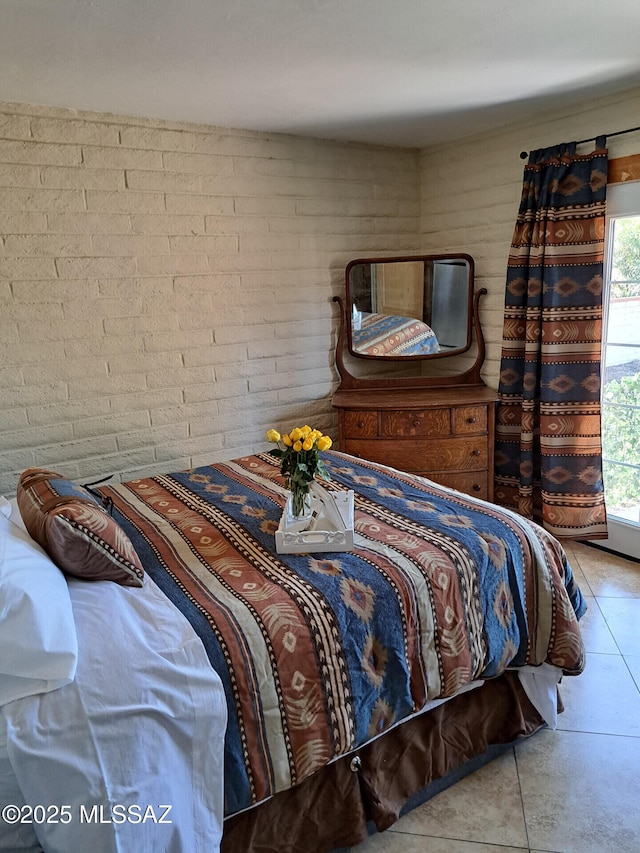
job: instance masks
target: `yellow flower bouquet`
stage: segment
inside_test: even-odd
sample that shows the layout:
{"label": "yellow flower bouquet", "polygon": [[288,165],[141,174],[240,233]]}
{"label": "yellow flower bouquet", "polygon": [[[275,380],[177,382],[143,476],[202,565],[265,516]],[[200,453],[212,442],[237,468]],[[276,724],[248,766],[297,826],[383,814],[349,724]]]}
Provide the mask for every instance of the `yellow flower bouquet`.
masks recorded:
{"label": "yellow flower bouquet", "polygon": [[332,439],[320,431],[307,425],[301,427],[296,427],[286,434],[282,435],[275,429],[270,429],[266,435],[267,441],[280,445],[275,449],[270,451],[271,455],[281,460],[281,473],[286,479],[288,487],[291,491],[293,516],[299,517],[304,514],[310,482],[317,476],[325,480],[330,480],[329,475],[318,453],[328,450],[332,445]]}

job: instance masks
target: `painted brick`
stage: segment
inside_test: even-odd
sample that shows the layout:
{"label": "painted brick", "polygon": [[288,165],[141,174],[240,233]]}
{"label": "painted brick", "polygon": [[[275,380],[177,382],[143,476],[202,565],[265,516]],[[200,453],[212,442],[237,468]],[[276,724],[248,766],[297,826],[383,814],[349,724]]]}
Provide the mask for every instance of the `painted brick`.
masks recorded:
{"label": "painted brick", "polygon": [[120,131],[121,143],[123,147],[142,149],[154,149],[158,151],[170,150],[175,151],[193,151],[195,147],[194,133],[184,130],[170,130],[145,127],[123,127]]}
{"label": "painted brick", "polygon": [[207,234],[248,234],[265,233],[271,230],[272,219],[263,216],[239,215],[231,216],[205,216],[205,225]]}
{"label": "painted brick", "polygon": [[56,188],[70,188],[116,190],[121,190],[125,188],[125,172],[106,169],[99,169],[68,167],[40,167],[40,179],[43,187]]}
{"label": "painted brick", "polygon": [[0,139],[27,139],[31,137],[31,130],[29,116],[24,116],[0,114]]}
{"label": "painted brick", "polygon": [[8,409],[17,408],[23,409],[31,406],[55,403],[68,399],[68,390],[65,383],[60,382],[37,386],[26,386],[22,385],[3,390],[2,397],[2,405]]}
{"label": "painted brick", "polygon": [[5,234],[27,234],[42,233],[47,231],[47,218],[44,213],[26,212],[13,212],[8,213],[0,212],[0,233]]}
{"label": "painted brick", "polygon": [[85,378],[104,377],[107,373],[106,362],[102,359],[97,359],[88,357],[80,359],[66,359],[60,362],[48,360],[39,364],[26,365],[23,369],[26,384],[30,385],[43,384],[50,380],[66,381]]}
{"label": "painted brick", "polygon": [[91,241],[88,236],[80,235],[62,235],[38,234],[36,235],[9,235],[5,237],[4,246],[4,255],[9,256],[21,257],[28,256],[47,256],[85,255],[91,253]]}
{"label": "painted brick", "polygon": [[173,330],[178,328],[178,319],[173,315],[160,313],[131,317],[104,318],[104,331],[106,336],[115,338],[122,337],[136,337],[147,332],[160,332],[164,330]]}
{"label": "painted brick", "polygon": [[76,234],[118,234],[122,235],[131,233],[131,221],[128,215],[124,214],[98,213],[85,213],[81,214],[67,213],[47,213],[48,230],[59,233]]}
{"label": "painted brick", "polygon": [[202,193],[202,186],[201,175],[182,172],[141,171],[133,170],[126,170],[126,184],[130,189],[153,190],[158,190],[166,192],[185,192]]}
{"label": "painted brick", "polygon": [[89,456],[106,455],[116,450],[116,441],[115,436],[93,436],[89,438],[68,441],[57,444],[44,445],[41,451],[50,462],[46,463],[54,467],[63,462],[70,462],[74,463],[78,460]]}
{"label": "painted brick", "polygon": [[257,406],[265,423],[265,430],[272,426],[275,419],[269,414],[269,410],[277,407],[277,393],[272,391],[267,392],[241,395],[225,398],[218,401],[218,406],[221,414],[233,416],[233,420],[227,419],[226,428],[237,430],[238,422],[238,416],[244,413],[250,415]]}
{"label": "painted brick", "polygon": [[207,256],[202,254],[174,255],[167,254],[160,256],[142,256],[138,258],[137,267],[140,275],[164,276],[200,273],[205,273],[209,271]]}
{"label": "painted brick", "polygon": [[80,461],[77,466],[78,472],[75,479],[84,482],[103,477],[106,473],[112,475],[114,483],[132,478],[124,475],[124,472],[140,470],[146,473],[156,462],[155,453],[152,447],[128,451],[121,450],[111,454],[95,454]]}
{"label": "painted brick", "polygon": [[0,363],[6,366],[13,365],[23,366],[34,363],[40,363],[49,359],[62,360],[65,356],[64,341],[54,342],[49,341],[35,342],[29,342],[21,341],[18,332],[18,327],[15,323],[14,331],[10,333],[8,324],[0,323]]}
{"label": "painted brick", "polygon": [[0,434],[11,431],[20,430],[28,425],[25,409],[8,409],[0,410]]}
{"label": "painted brick", "polygon": [[214,175],[231,176],[234,172],[234,162],[233,158],[225,156],[189,153],[165,152],[163,156],[164,167],[167,171],[178,172],[193,172],[209,176]]}
{"label": "painted brick", "polygon": [[117,394],[137,393],[146,389],[145,377],[139,374],[130,373],[118,375],[110,375],[104,378],[95,377],[88,380],[68,382],[69,399],[74,400],[89,399],[95,396],[99,397],[106,396],[110,397]]}
{"label": "painted brick", "polygon": [[121,192],[115,191],[111,192],[95,190],[86,190],[87,210],[91,212],[118,213],[148,213],[161,212],[165,211],[164,195],[160,193],[128,191]]}
{"label": "painted brick", "polygon": [[181,403],[183,398],[181,388],[169,388],[139,391],[134,394],[113,394],[110,398],[111,411],[115,413],[144,410],[148,409],[152,418],[155,410],[165,410]]}
{"label": "painted brick", "polygon": [[58,145],[35,142],[23,142],[8,140],[0,138],[0,163],[13,163],[47,165],[80,165],[82,161],[81,147],[74,145]]}
{"label": "painted brick", "polygon": [[0,256],[0,279],[12,279],[27,280],[50,279],[56,276],[55,261],[51,258],[16,258]]}
{"label": "painted brick", "polygon": [[[188,454],[190,468],[195,457],[200,457],[211,462],[213,452],[223,447],[223,437],[216,431],[209,435],[201,437],[188,439],[157,446],[155,450],[156,461],[166,464],[165,470],[175,470],[175,460],[181,458],[184,454]],[[200,464],[208,464],[204,462]]]}
{"label": "painted brick", "polygon": [[131,257],[94,257],[90,258],[57,258],[55,264],[60,278],[84,279],[118,276],[120,277],[135,276],[137,272],[136,259]]}
{"label": "painted brick", "polygon": [[219,275],[209,274],[198,276],[184,276],[175,279],[175,289],[177,294],[198,294],[202,293],[211,294],[215,296],[221,296],[232,293],[236,294],[240,292],[242,281],[240,274],[230,274]]}
{"label": "painted brick", "polygon": [[31,210],[44,212],[53,211],[81,211],[85,209],[83,193],[79,190],[59,190],[34,188],[20,189],[1,187],[0,192],[0,211],[17,211],[22,212]]}
{"label": "painted brick", "polygon": [[23,428],[19,430],[12,432],[11,431],[3,433],[3,447],[9,450],[21,451],[24,447],[44,445],[53,442],[65,442],[73,439],[73,428],[71,424],[58,424],[54,426],[48,425],[45,427]]}
{"label": "painted brick", "polygon": [[248,344],[248,358],[262,357],[273,355],[273,352],[264,352],[265,342],[272,342],[275,338],[275,327],[270,325],[255,325],[251,327],[239,326],[224,326],[214,329],[214,337],[216,345],[225,345],[240,342],[244,342]]}
{"label": "painted brick", "polygon": [[[214,386],[214,375],[212,367],[183,368],[185,367],[175,366],[172,362],[167,365],[163,366],[162,359],[158,358],[158,370],[154,373],[149,373],[146,378],[148,389],[182,387],[184,400],[188,402],[193,396],[189,397],[191,386],[199,387],[204,383],[209,389]],[[201,399],[214,399],[221,394],[213,393],[211,397]]]}
{"label": "painted brick", "polygon": [[92,238],[93,252],[98,255],[111,256],[127,255],[132,256],[169,253],[169,238],[162,235],[147,235],[143,236],[135,235],[130,236],[124,235],[97,235]]}
{"label": "painted brick", "polygon": [[176,235],[187,234],[201,234],[205,232],[205,216],[172,214],[141,215],[133,214],[130,219],[133,233],[148,234]]}
{"label": "painted brick", "polygon": [[184,388],[184,394],[185,402],[199,402],[209,400],[216,400],[227,399],[231,397],[237,397],[246,396],[248,389],[248,384],[246,380],[242,379],[235,379],[222,382],[213,382],[195,383]]}
{"label": "painted brick", "polygon": [[101,279],[97,280],[98,293],[102,296],[116,298],[132,298],[137,296],[164,299],[173,295],[174,291],[174,279],[170,277],[160,277],[154,278],[146,277],[131,279]]}
{"label": "painted brick", "polygon": [[97,297],[99,292],[97,281],[83,281],[80,286],[77,281],[67,281],[49,278],[38,281],[12,281],[13,296],[16,300],[31,303],[34,307],[34,313],[38,313],[37,306],[41,310],[49,310],[46,303],[57,302],[61,303],[71,301],[79,297],[86,298]]}
{"label": "painted brick", "polygon": [[78,339],[90,340],[102,336],[102,324],[100,320],[83,317],[80,322],[71,322],[63,323],[39,320],[28,323],[24,322],[19,325],[20,338],[22,342],[31,343],[38,343],[48,341],[58,341]]}
{"label": "painted brick", "polygon": [[73,432],[76,438],[83,438],[101,435],[114,435],[118,436],[123,432],[147,429],[150,424],[149,412],[141,411],[132,413],[108,414],[92,418],[85,418],[73,423]]}
{"label": "painted brick", "polygon": [[129,299],[125,298],[110,298],[88,299],[82,299],[66,302],[63,307],[64,317],[68,320],[80,321],[86,317],[107,318],[136,317],[140,316],[140,300],[136,298]]}
{"label": "painted brick", "polygon": [[4,366],[0,368],[0,389],[5,387],[9,388],[18,385],[23,384],[24,378],[23,369],[17,366]]}
{"label": "painted brick", "polygon": [[276,368],[276,360],[264,358],[248,360],[245,352],[243,356],[231,361],[220,364],[216,364],[215,369],[216,379],[224,380],[227,379],[250,378],[256,376],[269,375],[275,372]]}
{"label": "painted brick", "polygon": [[230,197],[220,197],[203,194],[182,194],[169,194],[166,199],[166,208],[167,212],[177,214],[227,215],[234,213],[234,200]]}
{"label": "painted brick", "polygon": [[34,405],[25,410],[30,425],[38,426],[66,422],[77,424],[84,419],[90,419],[102,415],[106,415],[109,411],[109,401],[104,398],[94,398],[90,400],[85,399],[73,401],[67,400],[62,403],[58,403],[43,405]]}
{"label": "painted brick", "polygon": [[[33,302],[27,302],[13,301],[5,305],[2,305],[2,318],[4,323],[11,321],[18,323],[30,323],[34,316],[34,307]],[[48,303],[46,307],[46,312],[42,310],[41,315],[46,314],[47,320],[62,321],[64,318],[62,305],[57,303]]]}
{"label": "painted brick", "polygon": [[31,123],[31,129],[34,140],[49,142],[80,143],[96,145],[108,145],[117,146],[119,142],[118,127],[84,120],[60,120],[49,118],[32,118]]}
{"label": "painted brick", "polygon": [[162,155],[159,151],[138,150],[125,148],[99,147],[84,146],[82,150],[84,164],[89,167],[115,169],[162,169]]}
{"label": "painted brick", "polygon": [[216,367],[216,378],[235,378],[249,374],[238,371],[235,376],[224,376],[221,372],[222,366],[231,364],[247,366],[247,352],[245,344],[230,344],[226,346],[216,344],[195,348],[190,348],[184,352],[184,363],[186,367],[195,367],[209,365]]}
{"label": "painted brick", "polygon": [[151,427],[147,426],[143,429],[132,431],[118,431],[116,435],[118,450],[127,451],[150,446],[154,447],[172,444],[181,440],[186,441],[189,437],[189,424],[172,424],[164,427],[158,426]]}
{"label": "painted brick", "polygon": [[202,403],[183,404],[171,407],[166,407],[154,409],[150,412],[151,422],[154,426],[159,426],[177,423],[190,423],[199,418],[211,421],[218,413],[217,401],[206,401]]}
{"label": "painted brick", "polygon": [[40,186],[40,174],[39,169],[35,166],[8,165],[0,164],[0,187],[36,187]]}
{"label": "painted brick", "polygon": [[212,333],[209,329],[197,330],[192,330],[186,339],[182,329],[174,334],[166,333],[156,336],[147,334],[144,338],[144,347],[146,352],[155,353],[162,353],[166,354],[172,350],[188,352],[194,349],[208,347],[213,344],[213,337]]}
{"label": "painted brick", "polygon": [[238,238],[230,235],[217,235],[213,236],[205,235],[188,236],[185,235],[181,236],[171,236],[170,241],[171,251],[177,253],[191,254],[192,253],[200,253],[216,255],[223,253],[230,253],[238,251]]}
{"label": "painted brick", "polygon": [[[116,376],[134,374],[160,373],[165,372],[172,375],[182,367],[182,360],[178,352],[162,352],[158,353],[142,351],[137,353],[128,352],[121,355],[114,354],[108,359],[109,376]],[[149,383],[149,387],[159,387],[155,385]]]}

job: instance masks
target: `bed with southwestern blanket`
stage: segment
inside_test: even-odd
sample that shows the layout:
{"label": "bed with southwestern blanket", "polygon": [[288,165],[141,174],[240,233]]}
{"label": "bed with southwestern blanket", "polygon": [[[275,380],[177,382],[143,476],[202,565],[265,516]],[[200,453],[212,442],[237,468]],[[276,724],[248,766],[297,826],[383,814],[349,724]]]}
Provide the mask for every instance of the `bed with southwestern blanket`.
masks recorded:
{"label": "bed with southwestern blanket", "polygon": [[384,314],[361,312],[359,316],[359,327],[351,332],[354,349],[361,355],[382,356],[399,356],[431,354],[439,352],[439,344],[435,333],[431,327],[418,319]]}
{"label": "bed with southwestern blanket", "polygon": [[477,681],[490,687],[505,670],[549,664],[568,676],[581,673],[586,659],[577,621],[586,607],[560,544],[540,528],[511,513],[418,477],[332,451],[323,455],[330,474],[329,490],[355,490],[355,550],[347,553],[275,555],[274,536],[287,495],[277,460],[264,453],[182,472],[135,480],[99,489],[113,501],[113,515],[131,539],[147,573],[191,623],[223,685],[229,709],[224,758],[225,815],[229,818],[279,794],[309,783],[320,770],[371,744],[405,719],[408,725],[429,702],[453,696]]}

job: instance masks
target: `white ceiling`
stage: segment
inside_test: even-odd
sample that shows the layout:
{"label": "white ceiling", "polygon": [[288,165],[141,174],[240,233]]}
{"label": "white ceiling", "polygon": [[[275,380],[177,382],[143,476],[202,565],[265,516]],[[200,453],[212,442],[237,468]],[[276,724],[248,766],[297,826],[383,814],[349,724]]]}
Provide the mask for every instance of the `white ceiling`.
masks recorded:
{"label": "white ceiling", "polygon": [[144,117],[407,146],[425,146],[515,121],[541,106],[556,107],[640,83],[640,0],[535,0],[197,0],[0,0],[0,100],[91,110]]}

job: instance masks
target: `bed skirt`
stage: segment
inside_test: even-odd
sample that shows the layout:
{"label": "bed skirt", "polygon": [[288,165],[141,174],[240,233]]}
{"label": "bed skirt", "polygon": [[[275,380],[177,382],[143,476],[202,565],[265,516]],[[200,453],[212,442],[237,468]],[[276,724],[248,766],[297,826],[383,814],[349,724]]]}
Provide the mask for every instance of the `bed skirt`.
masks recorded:
{"label": "bed skirt", "polygon": [[511,744],[538,731],[545,723],[526,695],[515,672],[506,672],[502,676],[488,681],[480,688],[460,695],[422,715],[413,718],[351,754],[341,758],[292,789],[281,792],[263,803],[225,821],[221,853],[266,853],[276,850],[280,853],[321,853],[359,844],[372,832],[385,830],[393,824],[403,812],[420,804],[493,758]]}

